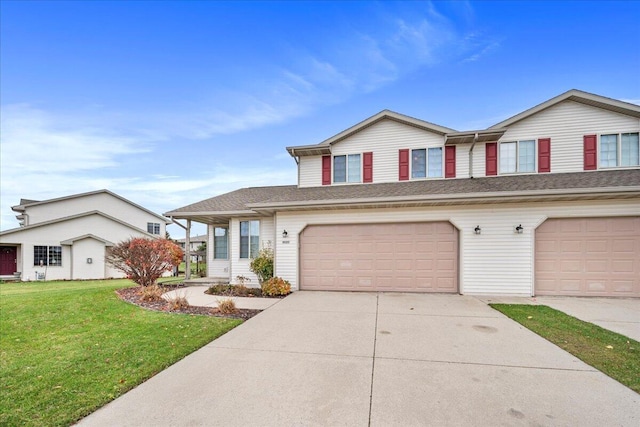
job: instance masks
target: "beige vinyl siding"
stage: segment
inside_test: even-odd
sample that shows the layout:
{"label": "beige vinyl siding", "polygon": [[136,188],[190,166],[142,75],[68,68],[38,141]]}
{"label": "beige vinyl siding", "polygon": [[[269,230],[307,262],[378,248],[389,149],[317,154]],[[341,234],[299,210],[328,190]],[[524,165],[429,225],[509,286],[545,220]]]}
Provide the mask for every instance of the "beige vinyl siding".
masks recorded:
{"label": "beige vinyl siding", "polygon": [[[472,144],[460,144],[456,146],[456,178],[469,178],[469,151]],[[479,144],[476,144],[476,147],[474,147],[474,153],[476,149]],[[444,165],[443,170],[444,172]]]}
{"label": "beige vinyl siding", "polygon": [[[332,155],[360,154],[366,152],[373,152],[373,183],[398,182],[398,150],[403,149],[438,147],[444,147],[444,136],[386,119],[379,122],[332,146]],[[322,156],[315,156],[307,160],[301,160],[300,164],[299,187],[322,186],[321,174],[322,170],[321,160]]]}
{"label": "beige vinyl siding", "polygon": [[[640,210],[640,201],[532,203],[466,207],[444,207],[389,209],[376,209],[352,211],[315,211],[278,214],[278,227],[288,229],[290,244],[277,243],[276,273],[290,281],[295,290],[298,284],[298,236],[307,224],[376,223],[431,221],[450,221],[459,231],[460,240],[459,281],[460,292],[464,294],[499,294],[532,295],[534,276],[534,230],[548,217],[571,217],[636,215]],[[520,223],[524,228],[523,234],[515,234],[514,229]],[[483,233],[476,235],[473,231],[476,225],[480,225]]]}
{"label": "beige vinyl siding", "polygon": [[[472,157],[472,171],[468,172],[475,177],[482,177],[486,176],[486,148],[485,144],[481,143],[477,143],[473,148]],[[468,157],[466,160],[468,165],[469,162]]]}
{"label": "beige vinyl siding", "polygon": [[232,283],[237,283],[236,276],[245,276],[251,280],[247,285],[253,287],[258,287],[259,285],[257,276],[250,270],[250,259],[240,259],[240,221],[253,220],[260,220],[260,249],[269,243],[273,248],[275,235],[274,232],[275,223],[273,217],[255,217],[253,218],[243,218],[239,219],[235,218],[231,220],[229,229],[230,237],[230,248],[229,248],[231,264],[230,279]]}
{"label": "beige vinyl siding", "polygon": [[[214,228],[217,226],[211,225],[207,225],[207,276],[217,278],[230,278],[229,259],[225,260],[214,258]],[[228,236],[229,240],[228,251],[230,247],[230,236]]]}
{"label": "beige vinyl siding", "polygon": [[313,187],[322,185],[322,156],[305,156],[299,158],[299,187]]}
{"label": "beige vinyl siding", "polygon": [[565,101],[510,126],[507,131],[499,141],[503,142],[530,139],[551,138],[551,173],[574,172],[583,171],[583,136],[590,134],[629,132],[640,131],[640,120],[630,117],[572,101]]}

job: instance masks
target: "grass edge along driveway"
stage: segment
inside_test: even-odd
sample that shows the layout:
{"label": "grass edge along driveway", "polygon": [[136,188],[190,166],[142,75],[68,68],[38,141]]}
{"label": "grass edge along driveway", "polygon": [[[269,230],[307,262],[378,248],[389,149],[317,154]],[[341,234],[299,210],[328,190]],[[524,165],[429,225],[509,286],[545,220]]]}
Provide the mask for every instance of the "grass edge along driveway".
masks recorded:
{"label": "grass edge along driveway", "polygon": [[0,283],[0,426],[38,426],[69,425],[85,416],[238,325],[242,321],[205,316],[184,315],[149,311],[119,300],[114,291],[134,284],[127,280]]}
{"label": "grass edge along driveway", "polygon": [[559,311],[543,305],[503,304],[490,304],[490,306],[588,364],[640,394],[640,343],[632,339],[588,322],[583,321]]}

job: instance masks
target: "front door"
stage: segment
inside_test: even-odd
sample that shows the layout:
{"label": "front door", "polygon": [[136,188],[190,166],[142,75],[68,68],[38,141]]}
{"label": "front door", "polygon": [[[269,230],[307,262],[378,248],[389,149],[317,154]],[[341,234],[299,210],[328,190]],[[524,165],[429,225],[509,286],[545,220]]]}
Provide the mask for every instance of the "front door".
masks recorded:
{"label": "front door", "polygon": [[16,265],[17,251],[16,247],[2,246],[0,248],[0,275],[13,275],[16,271]]}

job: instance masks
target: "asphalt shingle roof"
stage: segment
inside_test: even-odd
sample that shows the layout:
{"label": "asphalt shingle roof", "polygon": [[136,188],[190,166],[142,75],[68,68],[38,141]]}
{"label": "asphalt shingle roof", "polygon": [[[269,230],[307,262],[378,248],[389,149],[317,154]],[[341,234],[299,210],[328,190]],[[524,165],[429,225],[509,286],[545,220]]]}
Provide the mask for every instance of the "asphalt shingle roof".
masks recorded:
{"label": "asphalt shingle roof", "polygon": [[640,186],[640,169],[586,172],[582,173],[556,173],[458,179],[428,180],[371,184],[341,185],[301,188],[294,185],[286,186],[258,187],[243,188],[170,211],[167,215],[183,213],[212,212],[228,212],[249,210],[253,204],[267,205],[271,203],[279,205],[288,203],[322,201],[358,200],[428,196],[444,196],[461,194],[506,193],[552,190],[581,190],[613,187],[623,189],[627,187]]}

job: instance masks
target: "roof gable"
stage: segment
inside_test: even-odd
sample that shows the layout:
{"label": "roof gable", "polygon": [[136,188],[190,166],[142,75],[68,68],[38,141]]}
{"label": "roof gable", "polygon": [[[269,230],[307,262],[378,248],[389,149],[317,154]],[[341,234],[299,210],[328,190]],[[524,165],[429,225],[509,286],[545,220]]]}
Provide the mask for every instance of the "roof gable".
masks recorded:
{"label": "roof gable", "polygon": [[406,125],[429,131],[440,135],[444,135],[451,132],[455,132],[455,130],[388,110],[384,110],[376,114],[349,128],[333,136],[318,144],[312,145],[286,147],[286,149],[292,157],[329,154],[331,153],[331,146],[342,141],[367,128],[383,120],[391,120]]}
{"label": "roof gable", "polygon": [[572,101],[621,114],[631,116],[636,118],[640,118],[640,106],[633,104],[574,89],[564,93],[509,118],[490,127],[489,129],[497,129],[507,127],[538,113],[567,100]]}
{"label": "roof gable", "polygon": [[106,246],[114,246],[114,243],[89,233],[90,234],[86,234],[69,239],[65,240],[61,242],[61,245],[73,245],[75,242],[86,239],[91,239],[102,242]]}
{"label": "roof gable", "polygon": [[94,191],[82,193],[39,201],[24,199],[20,199],[20,205],[13,206],[12,209],[17,212],[24,212],[26,207],[44,205],[52,203],[61,202],[68,200],[81,198],[99,194],[107,194],[110,196],[120,200],[145,212],[158,218],[168,224],[170,220],[139,205],[121,196],[106,189],[102,189]]}

